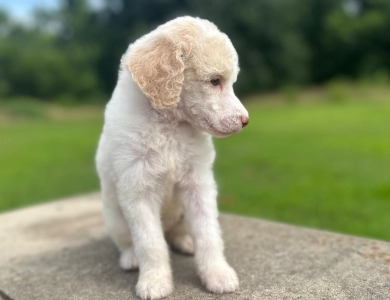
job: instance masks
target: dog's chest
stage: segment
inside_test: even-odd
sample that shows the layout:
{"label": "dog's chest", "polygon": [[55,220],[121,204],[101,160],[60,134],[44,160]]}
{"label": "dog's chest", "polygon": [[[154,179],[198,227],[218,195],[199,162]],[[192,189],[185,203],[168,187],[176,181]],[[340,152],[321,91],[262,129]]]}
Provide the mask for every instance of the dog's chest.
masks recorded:
{"label": "dog's chest", "polygon": [[155,132],[155,140],[158,140],[158,145],[155,150],[158,154],[159,160],[165,171],[166,179],[173,182],[179,181],[188,171],[193,165],[198,163],[205,159],[209,152],[213,151],[211,140],[203,134],[188,126],[183,125],[175,128],[163,128]]}

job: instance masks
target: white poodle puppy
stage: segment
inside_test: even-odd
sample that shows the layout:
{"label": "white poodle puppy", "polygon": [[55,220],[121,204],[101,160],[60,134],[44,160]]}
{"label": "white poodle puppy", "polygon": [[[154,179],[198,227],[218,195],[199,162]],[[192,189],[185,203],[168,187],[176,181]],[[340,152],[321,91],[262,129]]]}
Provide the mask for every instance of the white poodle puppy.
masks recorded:
{"label": "white poodle puppy", "polygon": [[110,235],[120,252],[119,264],[124,270],[141,269],[135,293],[143,299],[159,299],[173,292],[173,284],[167,243],[173,248],[183,253],[194,254],[199,276],[208,290],[216,293],[233,292],[239,285],[236,273],[228,264],[224,256],[216,202],[217,192],[212,169],[215,153],[211,136],[225,137],[241,130],[249,122],[248,113],[234,93],[232,85],[236,80],[239,71],[237,54],[228,37],[219,31],[213,23],[198,18],[180,17],[165,24],[131,44],[121,60],[118,82],[105,112],[105,123],[96,158],[104,205],[104,219]]}

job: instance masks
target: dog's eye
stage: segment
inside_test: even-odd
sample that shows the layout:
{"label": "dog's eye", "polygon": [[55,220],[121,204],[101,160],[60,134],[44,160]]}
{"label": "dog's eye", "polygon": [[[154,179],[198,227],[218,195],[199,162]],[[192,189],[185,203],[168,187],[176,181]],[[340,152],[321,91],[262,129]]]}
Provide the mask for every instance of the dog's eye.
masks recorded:
{"label": "dog's eye", "polygon": [[210,80],[210,81],[213,86],[216,86],[220,84],[220,80],[218,79],[214,79]]}

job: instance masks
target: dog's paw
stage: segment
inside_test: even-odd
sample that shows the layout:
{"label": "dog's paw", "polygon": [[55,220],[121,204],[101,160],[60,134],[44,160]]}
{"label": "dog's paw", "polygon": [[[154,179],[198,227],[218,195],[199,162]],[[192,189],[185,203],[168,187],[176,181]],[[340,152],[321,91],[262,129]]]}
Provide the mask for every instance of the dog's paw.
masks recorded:
{"label": "dog's paw", "polygon": [[150,273],[146,276],[141,275],[138,281],[136,288],[136,294],[142,299],[151,299],[149,300],[159,299],[163,298],[169,295],[173,292],[173,284],[171,276],[167,275],[163,276],[158,272],[154,273]]}
{"label": "dog's paw", "polygon": [[239,285],[239,281],[236,273],[234,269],[230,267],[227,263],[223,263],[225,264],[211,266],[206,270],[200,274],[202,282],[208,290],[214,293],[228,293],[233,292],[237,290]]}
{"label": "dog's paw", "polygon": [[170,242],[172,248],[177,251],[181,253],[190,255],[194,254],[194,243],[192,237],[188,234],[185,235],[175,236]]}
{"label": "dog's paw", "polygon": [[127,271],[132,270],[134,270],[138,268],[138,262],[135,255],[133,248],[130,248],[126,250],[121,252],[119,260],[119,264],[122,269]]}

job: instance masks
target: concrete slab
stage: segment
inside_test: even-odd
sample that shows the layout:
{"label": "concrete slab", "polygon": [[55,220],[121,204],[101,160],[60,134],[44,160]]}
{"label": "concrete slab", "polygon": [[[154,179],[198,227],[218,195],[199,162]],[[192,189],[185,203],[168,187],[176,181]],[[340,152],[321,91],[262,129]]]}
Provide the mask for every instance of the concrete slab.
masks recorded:
{"label": "concrete slab", "polygon": [[[207,292],[201,285],[194,268],[193,258],[172,253],[172,261],[175,284],[174,294],[166,299],[289,299],[314,300],[318,299],[357,300],[361,299],[390,300],[390,243],[348,236],[287,225],[251,218],[222,214],[221,218],[228,261],[236,269],[240,279],[240,290],[234,294],[216,295]],[[9,300],[82,300],[86,299],[101,300],[137,299],[134,292],[138,272],[122,272],[117,264],[118,253],[106,234],[101,217],[101,208],[98,193],[72,199],[59,201],[0,214],[0,299]]]}

